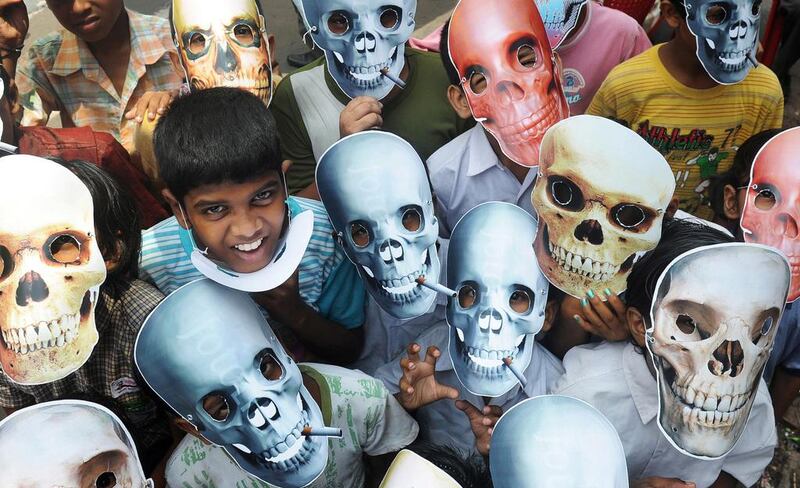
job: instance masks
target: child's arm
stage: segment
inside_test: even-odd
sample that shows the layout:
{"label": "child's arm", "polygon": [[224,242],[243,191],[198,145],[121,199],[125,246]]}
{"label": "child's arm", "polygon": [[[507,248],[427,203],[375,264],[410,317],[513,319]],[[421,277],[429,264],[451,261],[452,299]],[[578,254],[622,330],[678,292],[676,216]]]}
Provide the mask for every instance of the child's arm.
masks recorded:
{"label": "child's arm", "polygon": [[735,488],[737,485],[737,481],[734,477],[727,473],[722,471],[716,481],[709,488]]}
{"label": "child's arm", "polygon": [[695,488],[695,483],[691,482],[685,482],[679,479],[674,478],[648,477],[650,478],[641,479],[632,483],[632,488]]}
{"label": "child's arm", "polygon": [[28,32],[29,22],[27,8],[24,2],[16,0],[0,0],[0,55],[2,55],[2,63],[12,81],[16,73],[16,67],[20,49]]}
{"label": "child's arm", "polygon": [[456,400],[456,407],[467,415],[470,422],[471,428],[476,439],[476,447],[478,452],[484,457],[488,457],[492,433],[495,425],[503,413],[502,408],[496,405],[491,405],[484,406],[483,411],[479,410],[469,402],[464,400]]}
{"label": "child's arm", "polygon": [[800,375],[796,372],[792,373],[780,366],[779,365],[776,369],[770,385],[770,394],[772,399],[776,422],[780,422],[788,409],[797,397],[800,390]]}
{"label": "child's arm", "polygon": [[564,298],[561,304],[555,326],[548,333],[542,342],[551,353],[562,359],[568,350],[577,345],[588,343],[591,339],[591,335],[596,335],[610,341],[619,341],[627,339],[630,335],[626,319],[626,307],[620,298],[607,290],[604,294],[605,300],[592,291],[586,298],[580,300],[574,297],[568,296]]}
{"label": "child's arm", "polygon": [[424,360],[421,360],[419,354],[421,346],[417,344],[410,344],[407,350],[407,357],[400,359],[400,365],[403,373],[399,382],[399,391],[396,396],[397,400],[406,411],[413,412],[422,407],[441,399],[458,399],[459,391],[452,387],[438,383],[435,378],[435,366],[441,354],[440,350],[435,346],[428,347]]}

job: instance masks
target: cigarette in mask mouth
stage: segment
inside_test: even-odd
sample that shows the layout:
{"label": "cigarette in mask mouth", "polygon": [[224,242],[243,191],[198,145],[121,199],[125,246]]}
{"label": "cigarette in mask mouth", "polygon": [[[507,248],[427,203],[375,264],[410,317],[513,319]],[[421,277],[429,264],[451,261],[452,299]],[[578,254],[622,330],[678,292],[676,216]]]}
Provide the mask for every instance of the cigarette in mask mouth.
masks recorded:
{"label": "cigarette in mask mouth", "polygon": [[448,288],[438,283],[434,282],[430,282],[426,281],[425,276],[421,275],[415,280],[418,285],[428,288],[436,292],[452,297],[456,297],[458,295],[455,291]]}
{"label": "cigarette in mask mouth", "polygon": [[517,379],[520,384],[523,388],[527,385],[527,380],[517,366],[513,364],[513,360],[510,356],[503,359],[503,362],[508,369],[512,372]]}
{"label": "cigarette in mask mouth", "polygon": [[304,436],[336,437],[342,438],[342,429],[338,428],[330,427],[321,427],[313,428],[309,425],[306,425],[303,430],[301,434]]}
{"label": "cigarette in mask mouth", "polygon": [[387,67],[380,70],[381,74],[387,78],[400,88],[403,89],[406,87],[406,83],[402,80],[389,73],[389,68]]}
{"label": "cigarette in mask mouth", "polygon": [[746,58],[750,61],[754,68],[758,67],[758,63],[757,61],[753,55],[752,51],[748,51],[746,54]]}

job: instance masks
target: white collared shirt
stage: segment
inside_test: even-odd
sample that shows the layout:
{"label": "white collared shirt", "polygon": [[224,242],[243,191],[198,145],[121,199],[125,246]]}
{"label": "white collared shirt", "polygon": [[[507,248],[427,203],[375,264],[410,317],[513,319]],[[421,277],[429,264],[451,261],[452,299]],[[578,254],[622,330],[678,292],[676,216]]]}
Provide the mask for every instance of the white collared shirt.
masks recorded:
{"label": "white collared shirt", "polygon": [[[420,439],[432,441],[436,444],[447,444],[468,452],[475,452],[475,438],[466,414],[456,408],[453,400],[443,399],[421,408],[414,414],[420,426]],[[527,386],[523,389],[518,385],[502,396],[490,399],[489,405],[499,405],[504,412],[523,400],[548,393],[563,372],[561,362],[541,345],[534,342],[530,363],[524,374],[527,379]],[[422,334],[416,341],[421,347],[421,358],[430,345],[436,345],[442,353],[437,362],[435,375],[438,383],[454,387],[460,393],[459,398],[468,401],[480,410],[484,405],[483,398],[470,392],[460,383],[453,368],[448,350],[448,324],[439,324]],[[400,360],[405,353],[378,369],[374,376],[383,381],[388,391],[394,394],[398,393],[401,374]]]}
{"label": "white collared shirt", "polygon": [[460,135],[436,151],[426,162],[437,203],[437,214],[440,224],[440,236],[448,238],[459,219],[467,212],[479,204],[491,201],[498,201],[516,204],[536,217],[531,200],[531,193],[537,172],[536,168],[531,168],[522,184],[516,176],[502,164],[491,146],[484,130],[480,124],[476,124],[473,128]]}
{"label": "white collared shirt", "polygon": [[716,481],[721,471],[728,473],[747,487],[756,483],[771,460],[777,440],[772,406],[766,384],[761,380],[746,427],[734,449],[722,459],[707,461],[693,458],[679,452],[658,429],[658,389],[656,380],[648,369],[644,358],[630,342],[602,343],[574,347],[566,354],[563,364],[566,372],[556,386],[554,393],[571,396],[588,402],[604,414],[617,429],[625,449],[629,475],[632,481],[654,476],[670,478],[675,477],[687,482],[694,482],[698,488],[706,488]]}

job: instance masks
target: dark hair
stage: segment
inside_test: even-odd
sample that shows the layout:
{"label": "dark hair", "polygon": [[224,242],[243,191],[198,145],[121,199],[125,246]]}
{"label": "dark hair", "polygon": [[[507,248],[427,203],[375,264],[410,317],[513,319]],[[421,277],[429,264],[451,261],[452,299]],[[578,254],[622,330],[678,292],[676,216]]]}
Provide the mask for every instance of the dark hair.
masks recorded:
{"label": "dark hair", "polygon": [[154,150],[159,167],[160,175],[168,189],[181,202],[188,192],[202,185],[226,182],[241,183],[261,177],[271,171],[281,171],[282,160],[275,121],[263,101],[249,92],[235,88],[215,87],[190,93],[173,101],[167,112],[158,122],[154,135]]}
{"label": "dark hair", "polygon": [[449,475],[463,488],[489,488],[493,487],[489,470],[481,457],[475,453],[467,454],[449,445],[439,445],[428,442],[416,442],[406,448],[422,457]]}
{"label": "dark hair", "polygon": [[450,19],[448,19],[442,28],[440,40],[440,57],[451,85],[460,86],[460,82],[461,78],[457,70],[450,57],[449,50],[449,42],[448,37],[449,33]]}
{"label": "dark hair", "polygon": [[659,278],[673,260],[682,254],[696,248],[717,244],[735,242],[733,237],[711,226],[686,220],[665,217],[663,224],[660,242],[656,247],[635,263],[627,280],[627,289],[625,293],[626,304],[637,309],[648,322],[649,314],[654,297],[656,285]]}
{"label": "dark hair", "polygon": [[670,0],[670,1],[676,10],[679,15],[683,18],[686,19],[687,15],[687,13],[685,5],[683,1],[684,0]]}
{"label": "dark hair", "polygon": [[714,212],[717,216],[724,216],[724,187],[729,184],[735,188],[748,185],[752,166],[759,151],[768,141],[778,134],[784,131],[784,129],[769,129],[751,136],[737,150],[731,167],[725,172],[712,176],[709,191],[711,205]]}
{"label": "dark hair", "polygon": [[105,260],[117,258],[117,266],[108,272],[102,288],[116,298],[127,289],[130,281],[138,277],[138,266],[141,237],[137,206],[128,191],[108,173],[94,164],[80,160],[65,161],[57,158],[49,158],[71,171],[86,185],[92,197],[94,210],[94,223],[98,245]]}

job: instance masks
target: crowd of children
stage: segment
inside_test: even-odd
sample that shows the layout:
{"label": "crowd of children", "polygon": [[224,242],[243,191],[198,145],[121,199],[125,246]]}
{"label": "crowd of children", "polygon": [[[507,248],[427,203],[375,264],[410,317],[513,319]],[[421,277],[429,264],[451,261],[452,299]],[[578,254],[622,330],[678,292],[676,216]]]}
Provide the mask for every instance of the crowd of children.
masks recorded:
{"label": "crowd of children", "polygon": [[[284,77],[275,58],[270,12],[257,0],[171,0],[168,19],[136,13],[119,0],[46,0],[62,29],[28,41],[28,9],[24,0],[0,0],[0,166],[7,188],[0,193],[0,411],[0,487],[338,488],[629,487],[643,488],[773,486],[763,473],[773,459],[784,417],[800,392],[800,276],[800,128],[784,126],[784,91],[790,84],[759,61],[760,1],[660,0],[660,25],[671,32],[669,41],[654,45],[637,19],[595,0],[459,0],[447,21],[425,40],[413,39],[419,0],[292,0],[308,36],[324,56]],[[46,126],[57,111],[63,127]]]}

